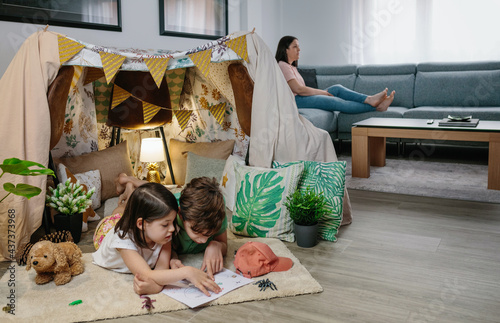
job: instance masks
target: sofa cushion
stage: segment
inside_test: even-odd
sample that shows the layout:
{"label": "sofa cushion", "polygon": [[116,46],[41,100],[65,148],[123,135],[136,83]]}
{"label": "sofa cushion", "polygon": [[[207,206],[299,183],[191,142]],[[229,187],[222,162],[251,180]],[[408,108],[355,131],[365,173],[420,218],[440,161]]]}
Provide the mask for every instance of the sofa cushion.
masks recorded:
{"label": "sofa cushion", "polygon": [[338,128],[337,123],[339,112],[333,112],[317,109],[298,109],[299,114],[303,116],[317,127],[326,131],[330,133],[336,132]]}
{"label": "sofa cushion", "polygon": [[190,151],[187,152],[186,170],[185,183],[189,183],[193,178],[203,177],[216,178],[219,184],[223,181],[221,180],[226,162],[227,161],[223,159],[211,158],[200,156]]}
{"label": "sofa cushion", "polygon": [[399,106],[408,108],[412,108],[414,106],[413,101],[414,79],[415,79],[414,74],[406,74],[404,75],[358,75],[355,85],[354,90],[367,95],[372,95],[384,90],[387,86],[389,92],[396,91],[394,100],[392,104],[395,106]]}
{"label": "sofa cushion", "polygon": [[320,89],[325,89],[331,86],[336,84],[340,84],[349,89],[353,89],[355,84],[357,69],[357,65],[331,66],[319,66],[301,65],[300,67],[304,69],[309,69],[314,68],[316,71],[316,77],[319,90]]}
{"label": "sofa cushion", "polygon": [[418,72],[416,76],[415,87],[415,106],[446,106],[467,107],[500,106],[500,70],[480,71],[472,71]]}
{"label": "sofa cushion", "polygon": [[318,88],[318,86],[316,76],[316,70],[314,69],[305,69],[299,68],[298,71],[304,80],[305,84],[309,87]]}
{"label": "sofa cushion", "polygon": [[338,117],[338,129],[339,133],[343,132],[344,133],[351,133],[352,124],[372,117],[389,118],[402,118],[404,113],[409,110],[408,108],[400,107],[396,107],[390,106],[387,111],[381,112],[376,111],[357,114],[350,114],[340,113]]}
{"label": "sofa cushion", "polygon": [[421,63],[417,65],[417,72],[425,72],[448,71],[469,71],[492,70],[500,70],[500,61],[481,61],[479,62],[460,62],[438,63]]}

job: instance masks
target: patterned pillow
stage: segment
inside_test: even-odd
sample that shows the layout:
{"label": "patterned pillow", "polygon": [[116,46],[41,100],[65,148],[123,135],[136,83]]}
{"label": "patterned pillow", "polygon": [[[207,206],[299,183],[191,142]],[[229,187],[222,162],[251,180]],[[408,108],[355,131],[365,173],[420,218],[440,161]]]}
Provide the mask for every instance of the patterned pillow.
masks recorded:
{"label": "patterned pillow", "polygon": [[297,187],[298,182],[304,168],[303,164],[299,163],[280,169],[273,169],[243,166],[233,161],[236,177],[236,200],[231,223],[231,229],[233,233],[253,237],[263,237],[276,238],[290,242],[294,242],[295,238],[293,231],[293,223],[284,204],[288,195],[293,194]]}
{"label": "patterned pillow", "polygon": [[345,173],[346,161],[328,162],[300,161],[281,164],[281,163],[274,161],[272,166],[277,169],[284,167],[288,167],[291,165],[300,164],[304,164],[304,171],[299,181],[298,190],[305,190],[309,187],[315,192],[322,192],[327,199],[327,203],[326,207],[331,211],[319,220],[319,234],[320,238],[330,241],[337,241],[336,236],[342,221],[343,205],[343,200],[345,184]]}
{"label": "patterned pillow", "polygon": [[245,165],[245,161],[242,159],[234,155],[230,155],[226,161],[222,176],[222,178],[220,187],[221,191],[224,196],[226,203],[226,207],[233,212],[235,204],[236,184],[236,177],[233,162],[236,162],[241,165]]}

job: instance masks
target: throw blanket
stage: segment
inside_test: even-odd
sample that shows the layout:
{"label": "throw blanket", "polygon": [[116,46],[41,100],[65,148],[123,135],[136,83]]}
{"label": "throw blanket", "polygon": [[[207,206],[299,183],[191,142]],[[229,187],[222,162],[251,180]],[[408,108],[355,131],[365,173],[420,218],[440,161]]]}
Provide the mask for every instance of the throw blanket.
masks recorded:
{"label": "throw blanket", "polygon": [[[330,135],[325,131],[314,126],[310,121],[299,115],[294,96],[283,75],[272,53],[262,39],[253,32],[247,36],[247,47],[250,63],[246,66],[255,84],[253,93],[250,154],[250,165],[270,168],[273,160],[284,162],[303,160],[326,162],[338,161]],[[347,224],[352,221],[350,200],[346,190],[343,203],[343,224]]]}
{"label": "throw blanket", "polygon": [[[2,139],[0,153],[0,161],[14,157],[21,159],[33,161],[48,166],[48,161],[50,134],[50,118],[47,97],[48,87],[56,76],[60,65],[58,51],[57,34],[41,31],[32,35],[25,41],[0,80],[0,138]],[[7,194],[3,189],[3,183],[10,182],[15,184],[24,183],[39,187],[43,190],[39,195],[29,200],[12,194],[0,204],[0,261],[10,258],[21,243],[27,243],[32,233],[41,225],[45,196],[46,176],[34,176],[28,177],[8,174],[4,174],[0,181],[0,200]]]}

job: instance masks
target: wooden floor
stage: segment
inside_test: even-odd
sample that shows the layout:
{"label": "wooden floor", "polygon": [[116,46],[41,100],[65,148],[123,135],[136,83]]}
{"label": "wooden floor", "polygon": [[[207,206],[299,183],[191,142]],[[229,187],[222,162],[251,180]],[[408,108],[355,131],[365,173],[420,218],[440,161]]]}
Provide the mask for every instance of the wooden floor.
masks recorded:
{"label": "wooden floor", "polygon": [[[354,221],[351,225],[342,228],[337,243],[321,241],[316,247],[309,249],[298,248],[294,243],[287,243],[288,247],[324,288],[324,293],[251,302],[111,320],[115,322],[339,322],[500,322],[500,204],[493,204],[350,190]],[[90,229],[83,237],[79,245],[84,252],[92,252]]]}

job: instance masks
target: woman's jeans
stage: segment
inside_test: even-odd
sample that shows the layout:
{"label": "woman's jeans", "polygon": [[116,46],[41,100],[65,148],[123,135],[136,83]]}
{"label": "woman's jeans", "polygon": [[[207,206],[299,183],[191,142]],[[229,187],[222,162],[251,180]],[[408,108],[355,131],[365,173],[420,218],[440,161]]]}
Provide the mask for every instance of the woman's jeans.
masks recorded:
{"label": "woman's jeans", "polygon": [[334,97],[325,95],[303,96],[296,95],[295,98],[298,108],[312,108],[330,111],[338,111],[349,114],[353,114],[374,111],[377,109],[368,104],[362,102],[364,102],[368,96],[348,89],[340,85],[334,85],[326,89]]}

